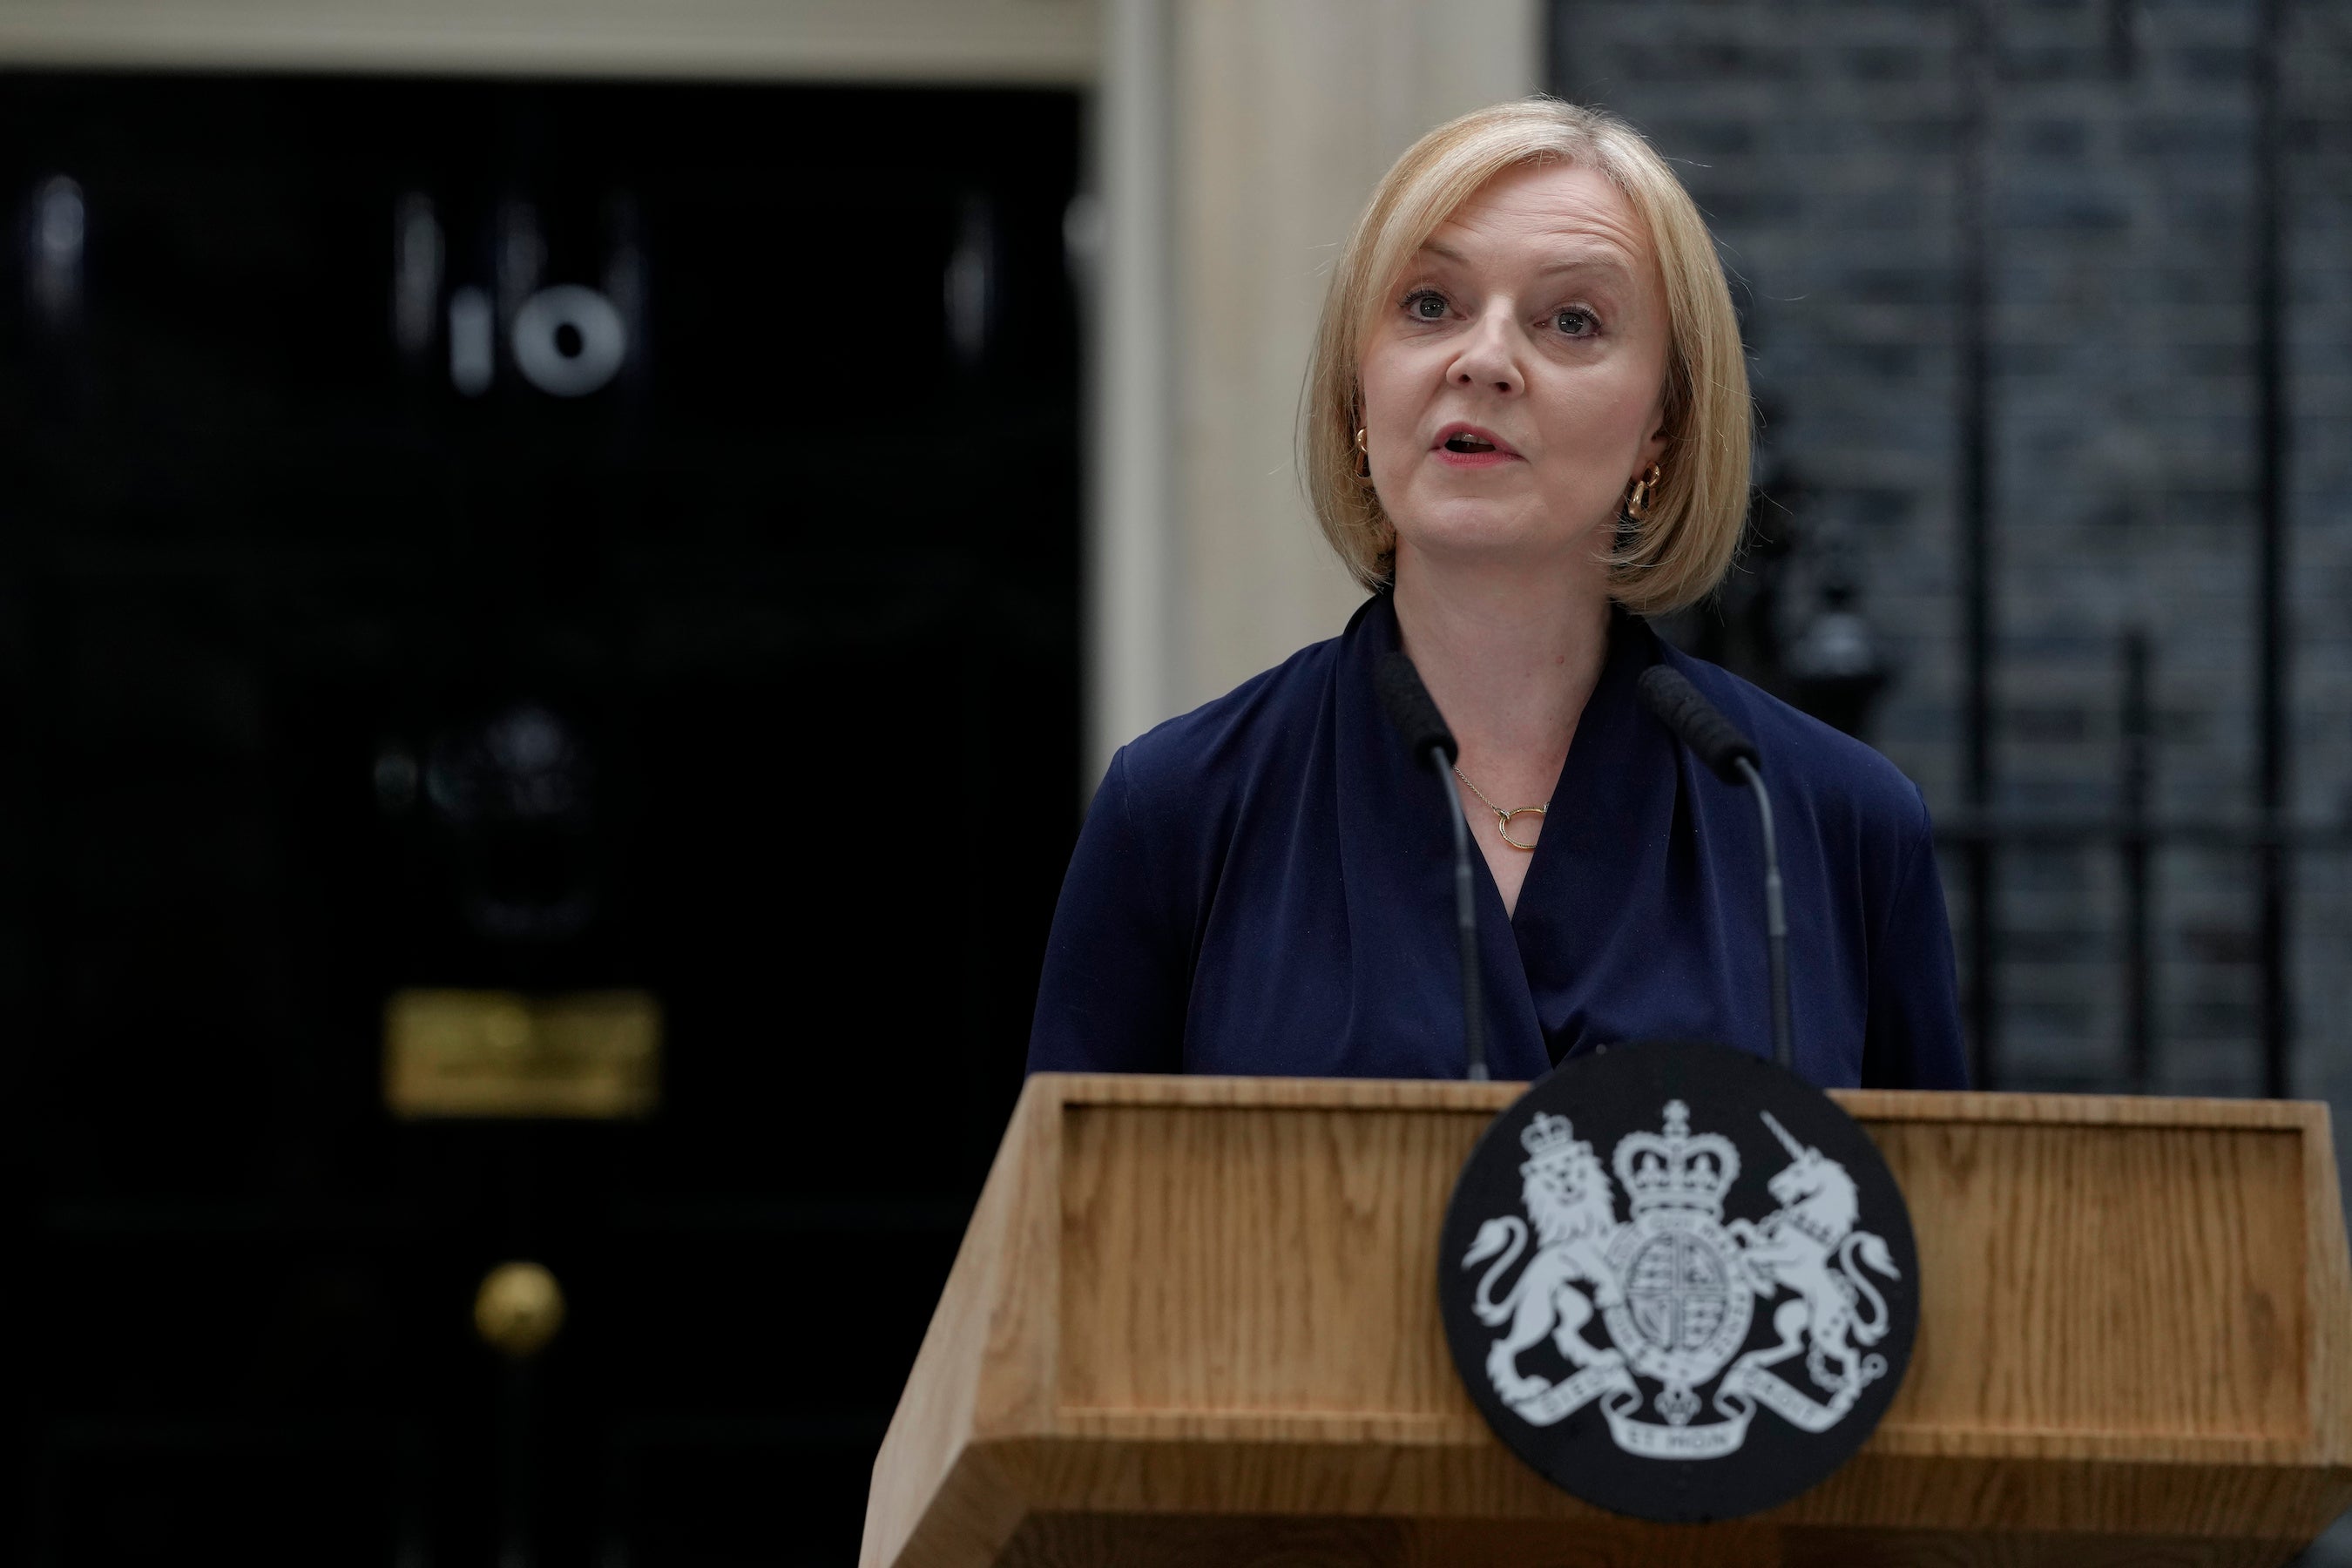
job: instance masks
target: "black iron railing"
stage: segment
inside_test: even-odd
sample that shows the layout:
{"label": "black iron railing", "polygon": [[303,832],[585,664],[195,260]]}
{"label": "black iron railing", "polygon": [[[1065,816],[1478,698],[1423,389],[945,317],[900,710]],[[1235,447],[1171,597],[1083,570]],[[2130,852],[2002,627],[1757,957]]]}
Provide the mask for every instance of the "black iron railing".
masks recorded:
{"label": "black iron railing", "polygon": [[[1995,395],[1988,334],[1993,313],[1989,157],[1999,49],[1994,0],[1970,0],[1962,12],[1956,188],[1960,335],[1955,417],[1964,658],[1962,809],[1938,825],[1938,838],[1962,857],[1968,909],[1962,934],[1974,1079],[1987,1088],[2002,1083],[2000,883],[2003,849],[2111,845],[2121,858],[2126,906],[2125,1011],[2135,1082],[2151,1082],[2155,1033],[2149,858],[2158,848],[2189,845],[2242,850],[2250,858],[2257,901],[2258,1035],[2264,1093],[2280,1098],[2292,1090],[2294,1026],[2290,973],[2294,858],[2305,851],[2352,844],[2352,826],[2294,824],[2287,815],[2294,736],[2287,703],[2292,636],[2286,611],[2288,435],[2291,426],[2284,366],[2284,113],[2280,61],[2287,0],[2257,0],[2248,83],[2254,109],[2249,223],[2256,395],[2252,499],[2256,520],[2255,810],[2247,819],[2155,817],[2151,809],[2154,753],[2145,636],[2126,637],[2119,807],[2105,816],[2023,816],[1998,809],[1996,668],[2000,633],[1995,589]],[[2131,69],[2133,51],[2126,46],[2115,53],[2118,70]],[[2128,46],[2127,15],[2120,5],[2112,19]]]}
{"label": "black iron railing", "polygon": [[[2122,891],[2119,1000],[2130,1087],[2144,1093],[2157,1085],[2158,1030],[2155,956],[2158,916],[2150,868],[2154,856],[2166,849],[2194,849],[2243,855],[2254,876],[2259,907],[2255,950],[2263,1093],[2279,1098],[2294,1091],[2288,888],[2296,864],[2312,854],[2352,851],[2352,818],[2330,823],[2292,819],[2265,789],[2260,808],[2244,814],[2165,814],[2156,810],[2158,761],[2150,637],[2135,628],[2121,637],[2115,808],[2101,812],[2074,813],[1967,808],[1940,816],[1936,828],[1939,847],[1966,858],[1971,899],[1997,888],[2001,859],[2008,851],[2105,851],[2116,857]],[[1967,981],[1978,1087],[2004,1088],[2006,1062],[1988,1047],[1997,1037],[2005,929],[1995,908],[1970,908],[1966,925],[1969,967]]]}

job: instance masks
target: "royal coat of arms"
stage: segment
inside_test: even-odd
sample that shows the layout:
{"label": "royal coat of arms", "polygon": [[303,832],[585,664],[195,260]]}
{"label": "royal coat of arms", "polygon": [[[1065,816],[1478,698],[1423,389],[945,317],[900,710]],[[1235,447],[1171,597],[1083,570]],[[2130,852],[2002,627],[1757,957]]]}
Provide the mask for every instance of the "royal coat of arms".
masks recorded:
{"label": "royal coat of arms", "polygon": [[[1665,1101],[1660,1131],[1635,1131],[1618,1140],[1607,1167],[1565,1116],[1538,1111],[1520,1132],[1523,1214],[1485,1218],[1459,1266],[1477,1272],[1471,1312],[1496,1334],[1485,1357],[1485,1373],[1507,1407],[1532,1426],[1548,1426],[1598,1401],[1616,1446],[1630,1455],[1660,1459],[1718,1458],[1739,1450],[1759,1406],[1811,1434],[1835,1426],[1888,1365],[1874,1349],[1887,1334],[1891,1315],[1880,1285],[1901,1277],[1885,1240],[1859,1226],[1858,1186],[1844,1166],[1793,1137],[1769,1111],[1757,1112],[1789,1159],[1765,1184],[1777,1208],[1754,1219],[1723,1215],[1741,1168],[1739,1150],[1724,1135],[1692,1131],[1685,1101]],[[1548,1341],[1567,1364],[1567,1375],[1551,1378],[1522,1366],[1523,1357]],[[1769,1339],[1749,1349],[1752,1327],[1769,1310]]]}

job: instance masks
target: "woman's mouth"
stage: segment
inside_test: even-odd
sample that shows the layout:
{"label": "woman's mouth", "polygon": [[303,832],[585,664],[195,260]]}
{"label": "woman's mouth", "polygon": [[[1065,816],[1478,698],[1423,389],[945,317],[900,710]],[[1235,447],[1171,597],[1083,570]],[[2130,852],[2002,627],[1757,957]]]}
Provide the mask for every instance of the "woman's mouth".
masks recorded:
{"label": "woman's mouth", "polygon": [[1457,425],[1443,430],[1433,454],[1449,466],[1460,468],[1482,468],[1519,460],[1519,456],[1492,433],[1474,426]]}

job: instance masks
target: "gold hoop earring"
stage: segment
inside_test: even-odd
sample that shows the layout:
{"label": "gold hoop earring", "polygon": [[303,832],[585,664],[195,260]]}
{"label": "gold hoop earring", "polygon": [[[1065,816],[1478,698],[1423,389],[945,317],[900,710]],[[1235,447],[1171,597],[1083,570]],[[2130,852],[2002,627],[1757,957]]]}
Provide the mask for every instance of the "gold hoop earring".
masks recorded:
{"label": "gold hoop earring", "polygon": [[1361,479],[1369,479],[1370,476],[1368,444],[1368,429],[1360,427],[1355,432],[1354,444],[1360,455],[1360,461],[1356,477]]}
{"label": "gold hoop earring", "polygon": [[1646,472],[1631,486],[1622,504],[1622,515],[1628,521],[1638,522],[1643,520],[1662,476],[1660,467],[1654,462],[1648,467]]}

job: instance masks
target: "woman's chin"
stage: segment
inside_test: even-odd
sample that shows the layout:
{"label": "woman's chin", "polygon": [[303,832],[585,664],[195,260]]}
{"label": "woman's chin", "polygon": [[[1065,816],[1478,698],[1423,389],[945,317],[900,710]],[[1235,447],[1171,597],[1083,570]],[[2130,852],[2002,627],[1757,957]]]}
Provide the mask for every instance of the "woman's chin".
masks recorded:
{"label": "woman's chin", "polygon": [[1401,555],[1421,555],[1435,567],[1519,566],[1531,570],[1556,568],[1562,563],[1580,562],[1592,555],[1591,527],[1565,527],[1548,515],[1530,516],[1525,509],[1461,505],[1440,508],[1411,525],[1399,527]]}

